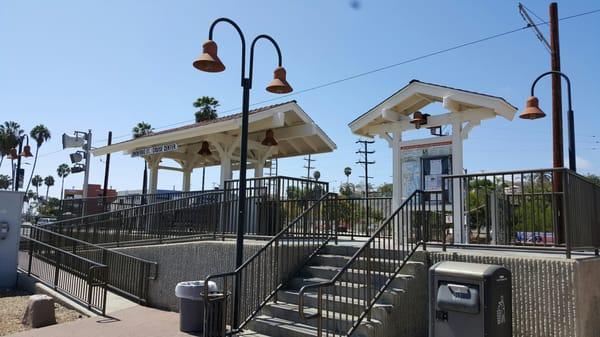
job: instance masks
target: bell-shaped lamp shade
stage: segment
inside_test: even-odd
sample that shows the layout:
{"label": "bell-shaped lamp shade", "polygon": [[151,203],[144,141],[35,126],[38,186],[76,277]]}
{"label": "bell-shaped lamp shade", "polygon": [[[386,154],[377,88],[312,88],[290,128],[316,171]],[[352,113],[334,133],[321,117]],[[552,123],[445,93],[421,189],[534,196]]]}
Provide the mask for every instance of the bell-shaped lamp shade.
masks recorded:
{"label": "bell-shaped lamp shade", "polygon": [[287,82],[286,77],[286,70],[282,67],[277,67],[274,72],[274,78],[265,89],[269,92],[279,94],[284,94],[292,92],[293,90],[289,83]]}
{"label": "bell-shaped lamp shade", "polygon": [[210,156],[212,153],[209,148],[209,144],[207,141],[203,141],[201,147],[201,148],[198,153],[199,155],[204,156]]}
{"label": "bell-shaped lamp shade", "polygon": [[274,146],[278,145],[278,142],[275,140],[273,131],[270,129],[266,131],[266,133],[265,137],[261,143],[262,145],[269,146]]}
{"label": "bell-shaped lamp shade", "polygon": [[33,155],[31,151],[31,149],[29,145],[25,145],[22,152],[21,152],[20,156],[25,157],[33,157]]}
{"label": "bell-shaped lamp shade", "polygon": [[10,149],[8,157],[13,160],[18,158],[18,156],[17,149],[15,148],[11,148],[13,149]]}
{"label": "bell-shaped lamp shade", "polygon": [[528,98],[526,102],[526,106],[519,116],[519,118],[532,120],[545,117],[546,115],[539,107],[539,101],[537,97],[533,96],[532,96]]}
{"label": "bell-shaped lamp shade", "polygon": [[424,114],[419,111],[417,111],[413,114],[413,118],[410,121],[410,123],[415,125],[415,128],[419,129],[421,126],[422,125],[427,124],[427,120],[428,114]]}
{"label": "bell-shaped lamp shade", "polygon": [[203,45],[203,51],[199,58],[193,62],[193,66],[198,69],[202,71],[209,72],[221,72],[225,70],[225,65],[222,63],[217,54],[217,44],[211,40],[207,40]]}

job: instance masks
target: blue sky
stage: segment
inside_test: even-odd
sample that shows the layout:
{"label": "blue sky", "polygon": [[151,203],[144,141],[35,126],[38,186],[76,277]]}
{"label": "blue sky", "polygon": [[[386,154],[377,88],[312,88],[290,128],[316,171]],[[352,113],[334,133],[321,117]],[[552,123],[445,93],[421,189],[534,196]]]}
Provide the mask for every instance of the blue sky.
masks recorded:
{"label": "blue sky", "polygon": [[[129,138],[132,126],[142,120],[151,123],[156,129],[193,119],[195,97],[212,95],[220,101],[222,114],[236,113],[241,104],[239,81],[240,45],[235,32],[223,24],[215,32],[221,58],[229,68],[222,74],[199,73],[191,65],[206,38],[209,25],[216,17],[227,16],[238,22],[249,39],[261,33],[271,34],[280,44],[289,80],[297,91],[523,26],[514,1],[362,1],[359,9],[353,8],[348,0],[261,1],[139,1],[127,0],[95,1],[48,1],[0,0],[0,121],[15,120],[27,131],[37,123],[46,124],[52,131],[53,139],[42,147],[37,173],[43,176],[54,173],[59,163],[68,162],[69,151],[61,151],[60,136],[63,132],[93,129],[96,146],[104,145],[107,132],[112,130],[117,142]],[[336,152],[314,156],[323,179],[337,184],[344,179],[343,168],[350,165],[355,171],[351,180],[357,181],[361,169],[355,162],[356,139],[346,124],[403,86],[413,78],[505,97],[513,106],[522,107],[528,95],[531,82],[537,75],[549,69],[549,54],[530,30],[516,33],[316,90],[281,99],[295,99],[339,146]],[[600,36],[600,13],[561,22],[562,69],[571,77],[573,84],[579,166],[581,172],[600,173],[600,115],[595,101],[600,91],[600,46],[594,37]],[[465,145],[465,166],[470,172],[551,167],[551,118],[527,122],[516,117],[512,122],[498,119],[484,122],[474,130]],[[140,189],[143,161],[118,154],[112,157],[110,186],[120,189]],[[278,97],[262,90],[271,77],[277,59],[271,46],[260,44],[256,53],[255,77],[251,103]],[[374,146],[376,163],[370,168],[376,184],[391,181],[391,150],[379,138]],[[563,17],[600,8],[598,1],[564,1],[559,3],[559,15]],[[302,158],[280,160],[280,174],[299,176],[304,173]],[[181,175],[175,172],[160,172],[159,188],[181,188]],[[550,113],[549,81],[545,80],[536,88],[543,109]],[[90,182],[102,183],[104,169],[103,158],[93,158]],[[547,17],[548,1],[526,1],[525,5],[543,18]],[[207,185],[218,181],[218,167],[207,170]],[[68,177],[64,186],[81,186],[82,174]],[[200,188],[201,169],[192,177],[192,188]],[[5,160],[0,172],[9,174],[9,166]],[[60,188],[54,187],[49,194],[58,196]]]}

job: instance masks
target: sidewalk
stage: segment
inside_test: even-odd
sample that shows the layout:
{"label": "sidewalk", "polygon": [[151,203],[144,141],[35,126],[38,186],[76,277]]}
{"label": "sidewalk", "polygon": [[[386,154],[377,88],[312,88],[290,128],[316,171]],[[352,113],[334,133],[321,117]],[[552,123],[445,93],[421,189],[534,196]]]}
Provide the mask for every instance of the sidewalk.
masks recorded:
{"label": "sidewalk", "polygon": [[141,306],[136,306],[130,308],[115,312],[109,315],[111,317],[92,317],[71,322],[38,329],[34,329],[11,335],[9,337],[70,337],[75,336],[98,337],[153,337],[176,336],[192,336],[179,331],[179,317],[177,313],[159,310]]}

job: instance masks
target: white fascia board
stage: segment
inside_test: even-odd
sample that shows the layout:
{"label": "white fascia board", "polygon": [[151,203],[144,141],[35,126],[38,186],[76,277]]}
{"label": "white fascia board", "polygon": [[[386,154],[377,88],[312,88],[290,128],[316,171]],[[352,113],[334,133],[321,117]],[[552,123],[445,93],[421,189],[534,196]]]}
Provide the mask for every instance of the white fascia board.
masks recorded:
{"label": "white fascia board", "polygon": [[297,103],[291,102],[292,106],[292,110],[297,114],[297,116],[307,124],[311,124],[315,127],[317,132],[317,136],[328,146],[329,152],[333,151],[337,149],[337,145],[333,141],[310,117]]}
{"label": "white fascia board", "polygon": [[432,137],[420,139],[411,140],[403,141],[400,142],[400,147],[412,146],[417,145],[423,145],[434,144],[438,143],[451,142],[452,140],[452,136],[443,136],[439,137],[435,136],[437,137]]}

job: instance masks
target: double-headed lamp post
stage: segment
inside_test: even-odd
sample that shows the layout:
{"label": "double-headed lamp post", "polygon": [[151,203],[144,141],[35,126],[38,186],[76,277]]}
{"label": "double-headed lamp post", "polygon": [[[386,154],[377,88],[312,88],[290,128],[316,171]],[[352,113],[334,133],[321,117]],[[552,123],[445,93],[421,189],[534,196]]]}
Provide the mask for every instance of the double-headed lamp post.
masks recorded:
{"label": "double-headed lamp post", "polygon": [[[21,178],[20,172],[21,170],[21,158],[24,157],[28,158],[33,156],[29,143],[29,137],[26,133],[18,138],[18,151],[14,148],[10,150],[10,155],[11,159],[17,159],[17,164],[14,176],[13,188],[14,192],[19,190],[19,182]],[[23,142],[26,137],[26,144],[23,149]]]}
{"label": "double-headed lamp post", "polygon": [[566,80],[567,84],[568,100],[568,110],[567,114],[568,130],[568,136],[569,146],[568,150],[569,156],[569,167],[572,171],[576,171],[576,159],[575,140],[574,119],[572,106],[571,83],[569,78],[564,73],[557,71],[549,71],[542,74],[535,79],[531,87],[531,96],[527,100],[525,109],[522,112],[519,117],[525,119],[529,119],[531,120],[545,117],[546,115],[539,107],[539,101],[534,92],[535,87],[539,80],[546,76],[553,74],[557,74]]}
{"label": "double-headed lamp post", "polygon": [[[241,61],[241,85],[243,89],[241,142],[240,151],[239,198],[236,243],[236,268],[241,266],[243,262],[243,244],[245,227],[246,187],[247,152],[248,148],[248,123],[250,91],[252,86],[254,51],[255,45],[258,40],[264,39],[270,41],[276,49],[278,60],[278,66],[274,72],[274,79],[270,82],[266,88],[267,91],[278,94],[284,94],[292,92],[292,88],[286,80],[286,71],[282,66],[282,57],[280,49],[278,45],[272,37],[263,34],[255,37],[251,44],[250,49],[249,71],[246,76],[246,47],[245,38],[239,26],[233,20],[226,18],[219,18],[212,23],[209,30],[208,40],[203,45],[203,51],[199,58],[193,62],[193,66],[201,71],[210,72],[221,72],[225,70],[225,65],[222,63],[217,54],[217,45],[213,40],[213,31],[216,25],[221,22],[227,23],[234,27],[240,36],[242,48]],[[239,301],[239,291],[235,291],[236,302]],[[236,290],[239,290],[240,282],[236,282]]]}

